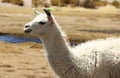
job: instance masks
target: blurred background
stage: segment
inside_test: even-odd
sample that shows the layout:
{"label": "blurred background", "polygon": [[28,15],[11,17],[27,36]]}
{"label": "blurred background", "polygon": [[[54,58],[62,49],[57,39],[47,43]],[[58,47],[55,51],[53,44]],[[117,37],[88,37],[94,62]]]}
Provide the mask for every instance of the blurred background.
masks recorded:
{"label": "blurred background", "polygon": [[2,3],[9,3],[21,6],[31,7],[35,6],[33,7],[42,6],[40,5],[47,7],[52,6],[50,5],[55,6],[61,6],[59,7],[67,6],[74,7],[78,6],[79,7],[92,8],[96,8],[101,6],[105,6],[109,4],[114,6],[118,8],[120,7],[120,0],[0,0]]}
{"label": "blurred background", "polygon": [[36,15],[33,13],[32,9],[34,6],[38,10],[44,13],[41,9],[43,7],[50,7],[54,8],[54,12],[53,10],[52,13],[61,27],[63,31],[65,31],[68,36],[72,46],[91,40],[99,39],[103,39],[111,37],[120,37],[120,0],[0,0],[0,78],[55,78],[51,72],[48,66],[48,64],[44,56],[44,53],[43,48],[41,44],[41,40],[37,37],[33,35],[28,35],[24,34],[23,29],[24,25],[33,19]]}
{"label": "blurred background", "polygon": [[[3,34],[19,35],[25,36],[25,35],[22,30],[21,30],[25,23],[26,23],[33,19],[35,15],[34,15],[32,11],[32,7],[36,7],[37,9],[41,11],[41,8],[44,7],[52,7],[56,10],[53,11],[53,13],[58,21],[58,23],[62,26],[63,30],[67,33],[70,38],[70,41],[80,42],[84,42],[84,41],[96,39],[101,38],[111,37],[115,36],[119,36],[119,29],[120,22],[119,24],[120,18],[120,0],[0,0],[0,14],[1,26],[0,33]],[[9,26],[7,28],[7,30],[5,26]],[[63,19],[67,19],[63,21],[62,21]],[[16,30],[17,28],[17,32]],[[7,17],[4,17],[5,16]]]}

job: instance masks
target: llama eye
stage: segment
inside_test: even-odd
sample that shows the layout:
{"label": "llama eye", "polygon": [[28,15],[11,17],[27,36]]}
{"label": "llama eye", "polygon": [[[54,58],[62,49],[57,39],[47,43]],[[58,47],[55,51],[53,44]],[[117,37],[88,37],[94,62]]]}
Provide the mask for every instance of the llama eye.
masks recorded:
{"label": "llama eye", "polygon": [[40,21],[39,24],[43,25],[47,22],[42,21]]}

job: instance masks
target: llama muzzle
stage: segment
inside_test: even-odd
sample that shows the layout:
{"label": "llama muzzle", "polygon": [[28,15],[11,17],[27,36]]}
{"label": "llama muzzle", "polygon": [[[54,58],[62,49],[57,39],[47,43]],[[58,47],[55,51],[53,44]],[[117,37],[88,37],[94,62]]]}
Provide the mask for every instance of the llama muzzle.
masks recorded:
{"label": "llama muzzle", "polygon": [[32,30],[29,25],[26,25],[24,29],[24,33],[28,33],[27,34],[31,32]]}

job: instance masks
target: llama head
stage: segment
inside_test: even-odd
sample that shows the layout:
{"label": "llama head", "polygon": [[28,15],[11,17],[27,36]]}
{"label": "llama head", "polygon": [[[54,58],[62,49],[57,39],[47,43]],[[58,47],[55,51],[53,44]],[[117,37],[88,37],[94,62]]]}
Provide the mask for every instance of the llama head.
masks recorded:
{"label": "llama head", "polygon": [[45,9],[43,9],[45,13],[46,14],[42,13],[41,13],[34,9],[34,11],[37,15],[32,21],[26,24],[24,28],[24,32],[28,34],[28,33],[31,34],[39,35],[40,37],[45,36],[48,32],[49,34],[50,29],[51,30],[53,23],[53,19],[51,14],[49,10]]}

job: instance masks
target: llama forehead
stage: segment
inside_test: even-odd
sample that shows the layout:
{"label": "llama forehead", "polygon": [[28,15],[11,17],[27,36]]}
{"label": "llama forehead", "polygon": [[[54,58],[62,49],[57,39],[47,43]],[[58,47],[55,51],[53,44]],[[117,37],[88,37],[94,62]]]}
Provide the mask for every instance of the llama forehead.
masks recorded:
{"label": "llama forehead", "polygon": [[37,15],[32,21],[34,23],[35,22],[46,21],[47,23],[48,19],[46,14],[39,14],[41,15]]}

